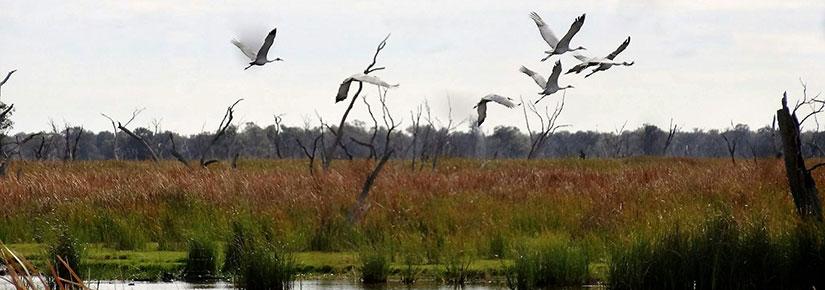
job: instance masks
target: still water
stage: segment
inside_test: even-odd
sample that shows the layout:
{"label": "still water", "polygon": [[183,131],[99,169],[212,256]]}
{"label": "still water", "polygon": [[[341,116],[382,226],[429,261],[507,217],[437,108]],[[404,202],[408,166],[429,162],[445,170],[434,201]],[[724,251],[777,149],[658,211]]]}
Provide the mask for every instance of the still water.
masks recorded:
{"label": "still water", "polygon": [[[402,284],[391,283],[387,285],[375,286],[366,286],[358,282],[343,280],[307,280],[303,281],[296,281],[292,290],[391,290],[396,289],[411,290],[454,290],[453,286],[422,283],[409,287]],[[88,286],[92,289],[109,290],[162,290],[185,289],[233,289],[231,284],[223,282],[219,282],[212,284],[192,284],[181,282],[138,282],[128,283],[120,281],[103,281],[101,282],[89,282]],[[469,285],[461,288],[467,290],[502,290],[507,288],[499,285]],[[15,288],[7,282],[0,279],[0,289],[5,290],[7,289],[12,290]]]}

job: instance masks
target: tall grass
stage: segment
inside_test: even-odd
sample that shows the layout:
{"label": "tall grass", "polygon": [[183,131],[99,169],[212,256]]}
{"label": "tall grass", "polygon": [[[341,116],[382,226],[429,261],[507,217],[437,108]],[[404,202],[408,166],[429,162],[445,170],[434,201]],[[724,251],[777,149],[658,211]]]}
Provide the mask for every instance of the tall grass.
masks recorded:
{"label": "tall grass", "polygon": [[511,289],[531,289],[583,285],[589,277],[589,257],[583,248],[566,238],[558,236],[546,236],[535,241],[525,242],[518,247],[514,254],[514,263],[505,270],[507,286]]}
{"label": "tall grass", "polygon": [[808,289],[825,287],[823,275],[825,268],[825,226],[813,224],[799,224],[790,230],[773,233],[763,223],[739,224],[730,215],[718,215],[696,228],[690,229],[676,227],[656,237],[638,237],[628,245],[615,246],[610,265],[610,289]]}
{"label": "tall grass", "polygon": [[197,236],[190,240],[188,252],[183,274],[184,280],[191,282],[201,282],[211,280],[216,278],[218,273],[218,260],[219,252],[217,243],[208,237],[202,236]]}
{"label": "tall grass", "polygon": [[240,219],[232,222],[232,233],[226,247],[226,257],[223,269],[230,274],[236,287],[249,290],[279,290],[291,288],[297,273],[297,269],[294,258],[285,246],[271,236],[255,228],[253,223],[249,220]]}
{"label": "tall grass", "polygon": [[[817,250],[819,234],[790,234],[795,225],[794,207],[788,196],[783,164],[770,159],[733,166],[725,159],[633,158],[619,160],[511,160],[486,163],[474,160],[444,160],[436,171],[411,169],[403,161],[390,161],[369,196],[370,208],[359,225],[348,224],[346,215],[370,167],[367,161],[336,162],[328,173],[310,176],[303,160],[249,160],[241,170],[189,170],[172,161],[158,165],[148,162],[27,162],[19,165],[26,174],[19,178],[0,179],[0,193],[6,206],[0,208],[0,239],[9,242],[47,242],[40,232],[52,220],[66,221],[73,236],[89,243],[100,243],[114,248],[142,250],[148,247],[184,251],[193,232],[203,231],[210,237],[230,237],[247,230],[252,233],[255,247],[269,239],[275,244],[289,239],[291,251],[357,251],[363,243],[409,245],[421,264],[439,265],[422,267],[440,269],[451,263],[450,255],[459,252],[474,253],[473,259],[502,257],[513,260],[520,241],[560,233],[587,255],[588,261],[624,261],[634,263],[633,259],[659,246],[662,234],[675,224],[684,225],[681,234],[693,239],[717,204],[730,208],[728,217],[738,225],[761,224],[771,239],[767,245],[737,226],[736,239],[740,242],[749,236],[752,254],[778,243]],[[235,255],[228,246],[224,270],[239,273],[242,257],[252,249],[238,242]],[[635,238],[649,242],[625,242],[622,250],[607,251],[594,248],[611,241]],[[815,260],[798,258],[795,265],[816,268]],[[238,231],[233,224],[241,212],[248,222]],[[818,170],[813,178],[825,184],[825,172]],[[260,249],[274,253],[280,259],[283,249]],[[722,251],[726,248],[705,248],[705,252]],[[716,234],[730,234],[723,227]],[[626,251],[636,251],[641,254],[621,254]]]}

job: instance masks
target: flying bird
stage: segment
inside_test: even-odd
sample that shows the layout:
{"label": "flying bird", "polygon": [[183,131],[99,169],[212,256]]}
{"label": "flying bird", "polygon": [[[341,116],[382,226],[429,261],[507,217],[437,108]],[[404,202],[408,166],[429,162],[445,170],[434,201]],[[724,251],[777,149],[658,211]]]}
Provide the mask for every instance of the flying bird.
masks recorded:
{"label": "flying bird", "polygon": [[399,84],[392,85],[374,76],[359,73],[351,76],[347,78],[340,84],[338,92],[336,96],[336,103],[345,100],[347,97],[350,86],[353,81],[364,82],[368,83],[389,89],[390,88],[398,87]]}
{"label": "flying bird", "polygon": [[544,61],[554,55],[559,55],[569,51],[583,50],[587,49],[581,46],[573,49],[569,47],[572,38],[581,28],[584,23],[586,14],[583,14],[575,19],[567,33],[559,40],[548,26],[537,13],[531,11],[530,17],[536,24],[542,37],[552,50],[545,51],[547,56],[540,61]]}
{"label": "flying bird", "polygon": [[240,49],[251,61],[247,67],[243,70],[246,70],[253,66],[253,65],[262,66],[268,63],[276,61],[284,61],[280,58],[276,58],[273,60],[268,60],[267,55],[274,41],[277,32],[277,28],[274,28],[266,37],[263,44],[260,48],[257,53],[252,50],[247,46],[236,39],[231,40],[231,43]]}
{"label": "flying bird", "polygon": [[615,62],[613,61],[615,57],[626,49],[630,42],[631,37],[628,37],[618,48],[602,60],[598,62],[598,67],[584,77],[586,78],[594,74],[599,71],[604,71],[610,68],[615,65],[618,66],[631,66],[636,62],[630,61],[632,62]]}
{"label": "flying bird", "polygon": [[536,83],[544,90],[538,93],[543,96],[534,103],[537,103],[547,96],[555,93],[561,90],[569,89],[574,87],[570,85],[563,87],[559,87],[558,83],[558,79],[561,74],[562,67],[561,62],[557,60],[553,68],[551,76],[545,81],[543,77],[539,74],[523,66],[520,69],[521,72],[533,78]]}
{"label": "flying bird", "polygon": [[477,125],[479,126],[483,123],[486,118],[487,104],[489,102],[495,102],[500,104],[508,108],[513,108],[517,106],[513,101],[513,99],[495,94],[489,94],[481,98],[481,100],[472,108],[476,108],[478,113],[478,118]]}

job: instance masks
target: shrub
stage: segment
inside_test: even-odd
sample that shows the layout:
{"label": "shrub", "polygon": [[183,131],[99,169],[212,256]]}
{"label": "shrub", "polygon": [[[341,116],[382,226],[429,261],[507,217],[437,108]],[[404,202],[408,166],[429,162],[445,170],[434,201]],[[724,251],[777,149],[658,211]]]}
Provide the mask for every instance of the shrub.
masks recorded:
{"label": "shrub", "polygon": [[232,235],[226,246],[226,258],[223,268],[233,279],[236,287],[249,290],[277,290],[290,289],[297,273],[297,268],[294,258],[285,246],[273,241],[269,235],[264,235],[255,230],[248,222],[234,221],[232,225]]}
{"label": "shrub", "polygon": [[359,255],[360,265],[359,269],[361,274],[361,281],[366,284],[386,283],[390,272],[390,260],[387,254],[380,250],[371,249],[369,250],[363,250]]}
{"label": "shrub", "polygon": [[217,276],[218,264],[218,249],[216,243],[210,239],[205,237],[196,237],[189,241],[188,253],[183,273],[184,279],[188,282],[200,282],[213,279]]}

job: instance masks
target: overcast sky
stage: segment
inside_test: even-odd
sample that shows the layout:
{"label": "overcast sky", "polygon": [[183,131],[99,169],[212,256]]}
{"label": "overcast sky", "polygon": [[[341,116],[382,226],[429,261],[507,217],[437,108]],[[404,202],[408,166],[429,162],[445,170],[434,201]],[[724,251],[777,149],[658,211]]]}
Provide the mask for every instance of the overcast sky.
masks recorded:
{"label": "overcast sky", "polygon": [[[586,24],[572,42],[587,47],[590,54],[608,55],[626,36],[633,36],[630,46],[616,59],[636,62],[633,67],[615,67],[586,79],[579,75],[561,76],[560,85],[572,84],[560,122],[572,125],[572,130],[612,131],[626,121],[630,129],[647,122],[665,127],[672,117],[683,128],[726,128],[731,121],[757,127],[769,124],[784,89],[797,96],[800,91],[799,78],[807,80],[811,92],[825,91],[825,0],[748,1],[522,1],[337,1],[0,1],[0,74],[12,69],[20,69],[3,89],[3,102],[16,104],[14,131],[44,131],[50,119],[77,125],[96,131],[111,128],[100,112],[125,120],[133,109],[144,106],[146,110],[134,124],[147,127],[153,119],[161,120],[162,128],[187,133],[215,129],[225,107],[239,97],[246,100],[237,106],[238,121],[272,125],[272,114],[284,114],[285,122],[301,126],[306,119],[317,123],[316,113],[336,124],[347,104],[332,102],[339,83],[346,77],[365,69],[378,42],[388,33],[392,34],[378,64],[388,68],[375,75],[402,86],[389,92],[390,106],[409,125],[409,110],[428,99],[435,115],[446,120],[448,95],[452,102],[454,118],[458,121],[474,117],[473,105],[482,96],[491,92],[515,98],[535,99],[539,88],[518,70],[521,64],[548,76],[553,62],[540,63],[545,45],[528,13],[535,10],[561,36],[576,16],[587,12]],[[277,25],[279,32],[269,58],[280,57],[286,61],[243,70],[246,62],[242,54],[228,41],[233,38],[260,43],[268,30]],[[491,105],[483,129],[489,133],[498,125],[525,126],[521,111]],[[565,70],[577,62],[569,54],[561,57]],[[352,116],[364,120],[366,109],[359,103]],[[546,98],[542,105],[553,106],[561,94]],[[375,89],[369,88],[367,98],[375,99]]]}

